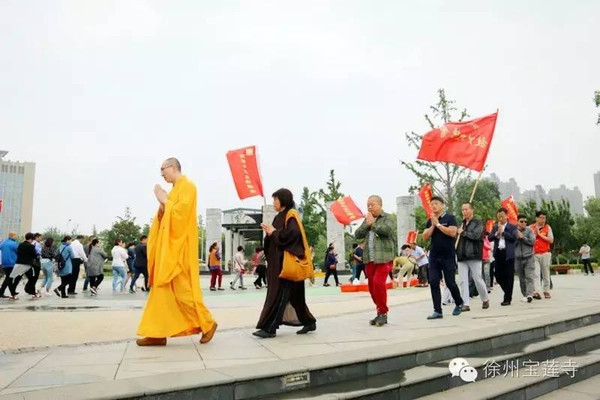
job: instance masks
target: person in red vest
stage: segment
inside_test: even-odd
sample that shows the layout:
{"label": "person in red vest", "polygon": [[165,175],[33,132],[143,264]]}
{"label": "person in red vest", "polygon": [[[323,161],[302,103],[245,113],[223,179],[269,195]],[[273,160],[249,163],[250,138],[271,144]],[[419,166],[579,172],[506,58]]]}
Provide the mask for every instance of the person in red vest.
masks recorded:
{"label": "person in red vest", "polygon": [[551,227],[546,222],[546,213],[543,211],[536,211],[536,223],[530,226],[536,237],[534,245],[535,273],[535,289],[533,297],[541,301],[540,287],[543,282],[543,294],[546,299],[551,299],[550,286],[550,274],[551,252],[551,247],[554,241],[554,237]]}

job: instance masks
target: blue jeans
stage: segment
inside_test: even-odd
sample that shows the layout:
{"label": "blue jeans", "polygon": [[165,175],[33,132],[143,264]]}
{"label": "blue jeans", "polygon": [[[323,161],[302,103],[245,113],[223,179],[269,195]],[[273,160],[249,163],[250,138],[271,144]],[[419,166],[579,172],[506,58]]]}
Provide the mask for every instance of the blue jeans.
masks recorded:
{"label": "blue jeans", "polygon": [[123,291],[124,289],[125,282],[126,278],[126,272],[125,267],[115,266],[113,266],[113,273],[112,288],[113,292],[115,292],[118,285],[120,285],[120,291]]}
{"label": "blue jeans", "polygon": [[47,292],[51,289],[54,279],[53,275],[54,271],[54,263],[49,260],[45,260],[41,262],[41,266],[44,272],[44,278],[42,281],[41,288],[47,287],[46,288]]}

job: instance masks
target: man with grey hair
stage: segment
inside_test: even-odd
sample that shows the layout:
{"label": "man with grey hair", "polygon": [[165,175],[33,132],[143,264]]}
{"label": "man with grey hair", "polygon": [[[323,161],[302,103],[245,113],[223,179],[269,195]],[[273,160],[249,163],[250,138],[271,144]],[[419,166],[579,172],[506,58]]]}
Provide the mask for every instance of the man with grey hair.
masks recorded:
{"label": "man with grey hair", "polygon": [[457,231],[459,236],[456,251],[463,303],[462,311],[470,311],[470,302],[469,275],[471,275],[480,297],[482,301],[482,309],[489,309],[489,297],[487,291],[487,287],[482,276],[482,264],[484,227],[481,220],[474,218],[474,208],[472,203],[464,203],[461,208],[463,220]]}
{"label": "man with grey hair", "polygon": [[388,311],[387,302],[386,280],[392,268],[392,264],[396,254],[397,248],[396,224],[391,215],[383,212],[381,196],[373,195],[368,198],[367,206],[368,212],[362,224],[355,233],[356,240],[365,240],[366,244],[362,257],[365,264],[365,273],[368,279],[369,291],[377,310],[377,316],[368,323],[380,327],[388,323],[387,316]]}

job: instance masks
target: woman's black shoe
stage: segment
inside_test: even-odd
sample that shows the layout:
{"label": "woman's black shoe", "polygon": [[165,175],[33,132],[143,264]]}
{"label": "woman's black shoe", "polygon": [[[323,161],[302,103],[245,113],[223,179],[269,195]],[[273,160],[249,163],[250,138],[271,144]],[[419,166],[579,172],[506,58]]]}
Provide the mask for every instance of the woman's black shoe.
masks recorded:
{"label": "woman's black shoe", "polygon": [[276,336],[276,334],[274,333],[270,333],[263,330],[260,330],[253,332],[253,335],[261,338],[272,338]]}
{"label": "woman's black shoe", "polygon": [[306,334],[312,331],[315,331],[316,329],[316,323],[315,323],[304,326],[301,330],[295,332],[300,335],[302,334]]}

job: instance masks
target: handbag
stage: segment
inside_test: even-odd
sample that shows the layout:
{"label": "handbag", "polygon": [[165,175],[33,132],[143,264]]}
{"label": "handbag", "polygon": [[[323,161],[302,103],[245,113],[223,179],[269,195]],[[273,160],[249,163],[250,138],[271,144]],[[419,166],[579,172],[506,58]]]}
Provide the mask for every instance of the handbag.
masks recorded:
{"label": "handbag", "polygon": [[299,215],[296,210],[292,209],[287,212],[285,223],[286,227],[290,218],[295,218],[300,229],[304,248],[304,258],[300,258],[287,251],[284,251],[282,270],[279,276],[279,278],[297,282],[303,281],[306,279],[312,278],[314,273],[314,267],[310,256],[310,252],[304,228],[300,219]]}

